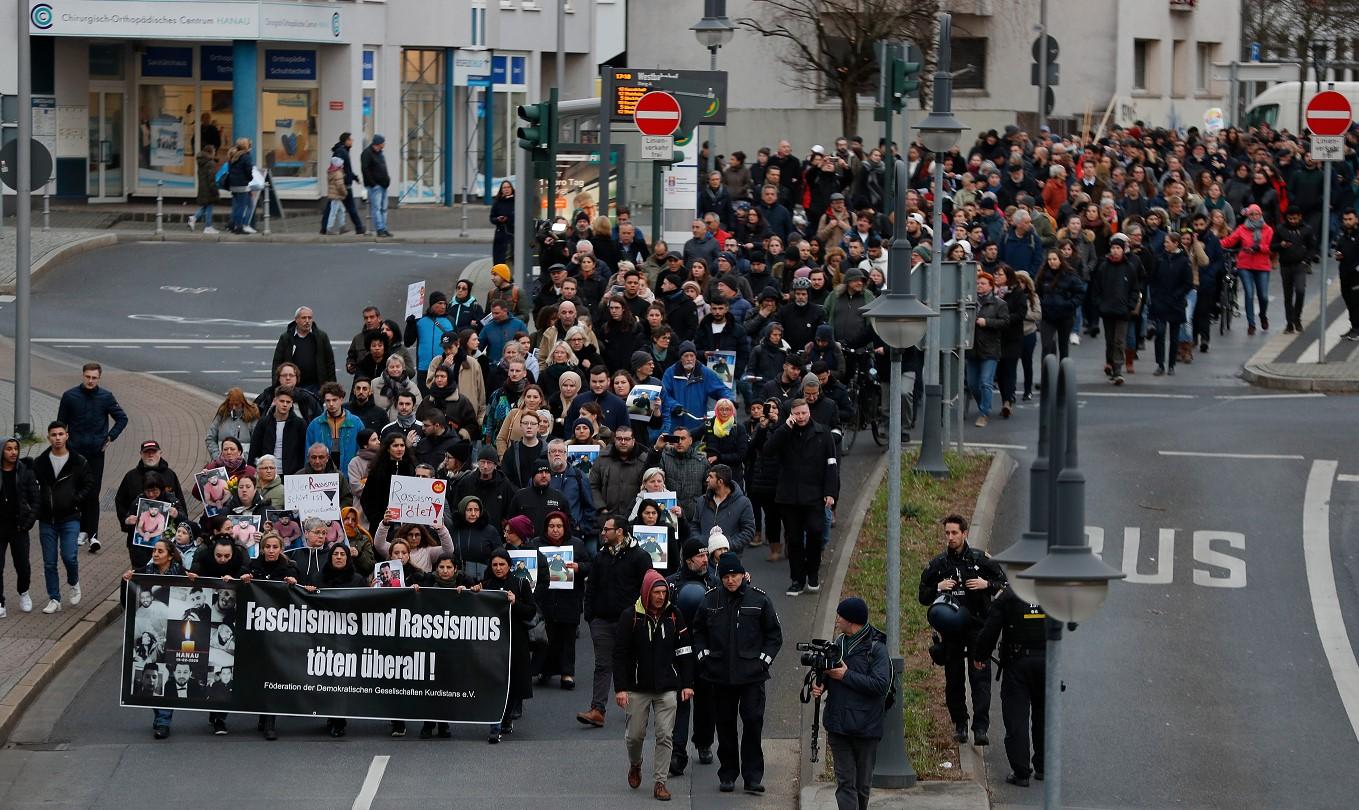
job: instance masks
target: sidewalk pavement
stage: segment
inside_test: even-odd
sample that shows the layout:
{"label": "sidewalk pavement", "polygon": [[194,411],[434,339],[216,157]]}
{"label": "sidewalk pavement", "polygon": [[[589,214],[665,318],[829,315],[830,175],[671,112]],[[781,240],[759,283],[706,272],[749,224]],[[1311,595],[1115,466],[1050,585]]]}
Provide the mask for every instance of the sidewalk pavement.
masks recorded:
{"label": "sidewalk pavement", "polygon": [[[92,554],[83,546],[79,553],[79,574],[84,597],[79,607],[64,599],[62,611],[48,615],[40,612],[48,601],[43,576],[43,558],[36,527],[30,532],[29,553],[32,574],[30,592],[35,607],[31,613],[20,613],[12,560],[5,560],[4,592],[9,616],[0,620],[0,742],[6,738],[23,709],[95,632],[116,619],[120,612],[117,586],[128,565],[124,534],[113,511],[113,495],[124,474],[138,463],[140,441],[153,437],[162,444],[164,457],[184,482],[207,462],[202,439],[216,405],[206,394],[141,374],[105,367],[103,384],[115,394],[129,417],[128,429],[106,450],[106,466],[101,497],[101,552]],[[79,383],[79,368],[34,353],[32,360],[31,422],[38,433],[55,417],[61,392]],[[12,433],[14,357],[13,342],[4,338],[0,342],[0,432]],[[33,456],[45,450],[45,441],[25,448]],[[65,568],[58,568],[64,586]]]}
{"label": "sidewalk pavement", "polygon": [[[1306,278],[1310,286],[1302,312],[1304,328],[1300,334],[1286,336],[1279,327],[1282,322],[1282,298],[1276,285],[1271,291],[1270,309],[1276,317],[1273,330],[1264,345],[1243,367],[1242,376],[1246,381],[1262,387],[1293,391],[1335,393],[1359,393],[1359,342],[1344,341],[1339,338],[1351,326],[1340,293],[1340,283],[1332,272],[1327,291],[1326,364],[1317,363],[1320,328],[1319,321],[1320,307],[1315,288],[1320,282],[1320,273],[1314,273]],[[1245,329],[1244,318],[1239,318],[1237,328]]]}

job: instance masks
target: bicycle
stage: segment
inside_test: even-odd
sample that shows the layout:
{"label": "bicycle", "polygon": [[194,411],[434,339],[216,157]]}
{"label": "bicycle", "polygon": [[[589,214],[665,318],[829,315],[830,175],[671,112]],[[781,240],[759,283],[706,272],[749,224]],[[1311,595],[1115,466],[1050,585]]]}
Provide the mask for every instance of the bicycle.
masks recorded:
{"label": "bicycle", "polygon": [[885,446],[886,436],[882,420],[882,388],[875,365],[872,347],[865,347],[858,349],[846,349],[842,346],[849,372],[849,399],[854,407],[854,417],[845,434],[845,451],[852,450],[859,432],[868,428],[876,445]]}
{"label": "bicycle", "polygon": [[1239,278],[1236,267],[1236,251],[1225,251],[1224,264],[1219,287],[1218,313],[1219,317],[1219,335],[1224,335],[1231,330],[1230,325],[1233,318],[1241,316],[1241,310],[1237,300],[1237,295],[1240,285]]}

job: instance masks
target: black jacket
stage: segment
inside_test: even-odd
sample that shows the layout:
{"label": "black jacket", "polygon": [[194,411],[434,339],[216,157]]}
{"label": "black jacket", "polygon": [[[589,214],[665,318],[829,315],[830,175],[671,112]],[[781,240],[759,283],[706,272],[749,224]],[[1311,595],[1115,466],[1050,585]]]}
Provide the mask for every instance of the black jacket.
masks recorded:
{"label": "black jacket", "polygon": [[239,577],[253,561],[248,558],[244,550],[238,545],[232,544],[232,558],[224,565],[218,563],[214,555],[215,538],[208,538],[207,543],[194,554],[191,572],[197,575],[210,578],[220,578],[224,576]]}
{"label": "black jacket", "polygon": [[734,372],[737,380],[744,375],[751,351],[751,342],[744,329],[728,314],[725,326],[721,332],[714,332],[712,328],[713,320],[711,315],[705,316],[699,323],[694,336],[695,345],[701,358],[709,351],[735,351],[736,361]]}
{"label": "black jacket", "polygon": [[764,442],[763,453],[775,461],[779,476],[775,496],[775,503],[804,506],[820,505],[826,496],[839,498],[840,484],[838,460],[833,436],[824,425],[812,422],[807,427],[791,428],[782,423]]}
{"label": "black jacket", "polygon": [[365,187],[379,186],[385,189],[390,186],[390,175],[386,162],[385,153],[377,152],[371,144],[362,151],[360,160],[363,183]]}
{"label": "black jacket", "polygon": [[[276,460],[281,471],[296,471],[306,463],[306,423],[293,412],[285,423],[283,442],[283,457]],[[254,466],[260,456],[273,453],[276,441],[276,422],[272,412],[262,415],[252,431],[248,462]]]}
{"label": "black jacket", "polygon": [[509,511],[509,506],[515,495],[516,491],[503,472],[497,469],[489,480],[483,480],[478,470],[474,467],[452,481],[447,499],[449,504],[456,505],[465,497],[474,496],[480,499],[483,517],[487,525],[498,531],[503,521],[513,515]]}
{"label": "black jacket", "polygon": [[813,341],[817,327],[826,322],[824,307],[810,302],[803,307],[790,302],[779,309],[775,318],[784,328],[784,340],[795,349],[805,346]]}
{"label": "black jacket", "polygon": [[625,545],[609,548],[600,548],[593,561],[590,575],[587,579],[583,608],[586,621],[597,619],[612,621],[631,605],[639,592],[646,572],[652,568],[652,558],[633,541],[629,540]]}
{"label": "black jacket", "polygon": [[829,680],[823,722],[828,732],[869,739],[881,739],[886,696],[891,683],[892,666],[887,650],[885,634],[870,625],[865,627],[859,636],[852,640],[842,635],[837,639],[847,671],[840,680]]}
{"label": "black jacket", "polygon": [[41,491],[31,463],[21,459],[16,464],[15,470],[17,489],[17,501],[11,505],[15,519],[13,524],[0,527],[0,537],[8,537],[16,533],[26,533],[32,528],[38,517]]}
{"label": "black jacket", "polygon": [[529,485],[516,492],[509,505],[507,516],[523,515],[529,518],[533,523],[535,531],[542,535],[547,517],[550,513],[559,511],[569,516],[570,511],[565,494],[549,485],[541,488],[535,485],[530,481]]}
{"label": "black jacket", "polygon": [[[945,579],[953,579],[956,583],[950,591],[971,613],[974,619],[983,619],[986,615],[991,597],[1005,582],[1005,577],[999,566],[984,552],[965,544],[957,554],[947,550],[933,558],[922,572],[919,585],[918,600],[922,605],[930,606],[939,596],[938,584]],[[977,590],[966,590],[965,580],[979,577],[988,581],[989,587]]]}
{"label": "black jacket", "polygon": [[177,475],[162,456],[159,464],[151,468],[139,460],[136,466],[125,474],[116,491],[114,498],[115,511],[122,518],[134,512],[138,499],[143,496],[144,489],[143,482],[147,473],[156,473],[165,485],[161,499],[172,503],[178,507],[182,517],[186,517],[186,494]]}
{"label": "black jacket", "polygon": [[[534,598],[545,621],[570,625],[573,629],[579,622],[583,609],[585,586],[591,567],[589,555],[583,543],[579,541],[559,543],[572,546],[577,567],[572,588],[552,589],[547,560],[543,552],[539,552],[538,580],[535,589]],[[540,548],[554,543],[540,536],[533,544]]]}
{"label": "black jacket", "polygon": [[[90,391],[80,384],[64,392],[60,400],[57,418],[67,424],[69,429],[69,449],[87,456],[102,452],[105,441],[114,442],[128,424],[128,417],[110,391],[100,386]],[[110,428],[109,419],[114,422]]]}
{"label": "black jacket", "polygon": [[[1317,236],[1305,222],[1299,224],[1298,228],[1293,228],[1285,222],[1275,229],[1275,233],[1271,245],[1277,249],[1280,266],[1294,267],[1307,263],[1312,255],[1317,252]],[[1283,245],[1286,241],[1288,246]]]}
{"label": "black jacket", "polygon": [[763,591],[744,581],[734,593],[720,585],[707,592],[696,613],[693,630],[699,677],[716,684],[733,685],[761,682],[770,679],[768,671],[782,644],[782,632],[773,603]]}
{"label": "black jacket", "polygon": [[1047,618],[1042,606],[1027,603],[1015,594],[1011,588],[1005,588],[996,598],[974,645],[971,650],[973,660],[987,661],[999,642],[1001,649],[1000,661],[1003,667],[1015,658],[1030,654],[1045,655]]}
{"label": "black jacket", "polygon": [[663,611],[656,618],[647,613],[640,597],[636,603],[623,611],[618,620],[613,657],[613,677],[615,692],[635,691],[653,693],[672,692],[693,687],[693,646],[688,626],[676,608],[668,600]]}
{"label": "black jacket", "polygon": [[1140,298],[1140,282],[1137,264],[1126,257],[1120,262],[1116,263],[1107,258],[1102,259],[1091,276],[1090,287],[1090,296],[1097,311],[1101,316],[1124,319],[1130,318],[1137,309]]}
{"label": "black jacket", "polygon": [[1043,320],[1052,324],[1058,324],[1067,319],[1073,318],[1085,299],[1086,285],[1078,272],[1064,270],[1055,274],[1045,267],[1040,271],[1035,283],[1041,306]]}
{"label": "black jacket", "polygon": [[[243,573],[251,575],[253,579],[282,582],[286,577],[302,578],[294,561],[294,560],[285,554],[280,556],[276,561],[270,562],[261,556],[248,562],[245,566]],[[202,553],[194,555],[197,559]],[[320,549],[320,551],[328,551],[328,549]]]}
{"label": "black jacket", "polygon": [[[333,346],[327,334],[314,325],[307,337],[315,339],[315,370],[317,378],[314,382],[319,383],[336,380],[336,370]],[[293,361],[294,351],[293,340],[296,334],[296,323],[290,323],[277,342],[271,364],[271,368],[276,370],[283,362]],[[309,384],[314,381],[308,379],[308,369],[302,369],[302,384]],[[351,172],[346,161],[346,172]]]}
{"label": "black jacket", "polygon": [[78,453],[68,449],[69,457],[59,476],[55,474],[50,459],[51,450],[49,446],[33,463],[33,468],[40,490],[38,519],[45,523],[58,523],[81,519],[80,508],[93,484],[86,459]]}
{"label": "black jacket", "polygon": [[1009,306],[993,294],[985,297],[978,296],[975,317],[986,320],[985,326],[975,324],[972,348],[968,350],[968,355],[986,359],[1001,359],[1003,348],[1003,334],[1010,321],[1011,315]]}

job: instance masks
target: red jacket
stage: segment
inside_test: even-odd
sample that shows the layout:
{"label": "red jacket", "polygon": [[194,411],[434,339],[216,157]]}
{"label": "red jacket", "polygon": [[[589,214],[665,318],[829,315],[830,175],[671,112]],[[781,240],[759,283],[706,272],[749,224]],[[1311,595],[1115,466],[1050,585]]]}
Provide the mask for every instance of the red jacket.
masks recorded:
{"label": "red jacket", "polygon": [[1221,240],[1222,247],[1230,249],[1240,246],[1237,262],[1239,269],[1267,271],[1272,270],[1270,252],[1274,230],[1267,224],[1263,223],[1258,246],[1250,229],[1242,224],[1226,237]]}

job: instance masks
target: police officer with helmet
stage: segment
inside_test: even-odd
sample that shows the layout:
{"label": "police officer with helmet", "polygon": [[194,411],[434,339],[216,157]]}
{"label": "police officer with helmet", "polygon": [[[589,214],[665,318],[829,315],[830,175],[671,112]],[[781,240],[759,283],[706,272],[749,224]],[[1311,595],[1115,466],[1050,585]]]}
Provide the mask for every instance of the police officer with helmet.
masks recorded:
{"label": "police officer with helmet", "polygon": [[968,652],[976,647],[977,634],[987,616],[992,596],[1005,584],[1004,574],[985,552],[971,547],[967,544],[968,521],[953,513],[942,520],[947,547],[943,553],[932,559],[921,574],[918,599],[920,603],[930,607],[928,619],[943,641],[930,651],[936,663],[945,668],[947,706],[955,727],[955,742],[966,743],[968,719],[964,680],[970,681],[973,709],[972,728],[975,745],[989,745],[990,668],[988,658],[983,658],[982,668],[969,667]]}
{"label": "police officer with helmet", "polygon": [[[1030,775],[1043,780],[1046,642],[1048,623],[1046,613],[1040,605],[1025,602],[1007,587],[996,599],[972,650],[974,669],[983,669],[999,640],[1002,681],[1001,693],[1006,752],[1012,771],[1005,779],[1009,784],[1028,787]],[[1031,759],[1029,730],[1030,721],[1032,725],[1033,750]]]}

